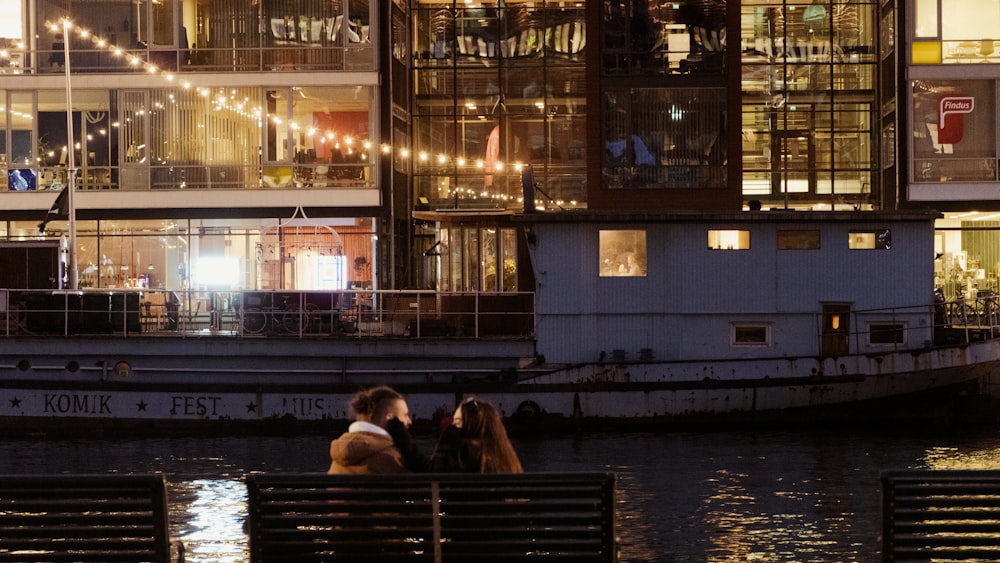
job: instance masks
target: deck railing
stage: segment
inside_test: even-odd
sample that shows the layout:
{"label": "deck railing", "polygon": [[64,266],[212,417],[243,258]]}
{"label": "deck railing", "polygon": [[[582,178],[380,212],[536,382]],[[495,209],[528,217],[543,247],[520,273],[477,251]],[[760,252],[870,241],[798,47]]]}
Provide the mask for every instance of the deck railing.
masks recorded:
{"label": "deck railing", "polygon": [[508,338],[531,337],[534,332],[534,295],[528,292],[514,293],[448,292],[388,290],[334,290],[324,291],[258,290],[236,291],[98,290],[69,291],[0,289],[0,336],[13,337],[25,335],[60,336],[107,334],[128,338],[154,336],[203,336],[312,338],[317,337],[361,338],[370,337],[411,337]]}

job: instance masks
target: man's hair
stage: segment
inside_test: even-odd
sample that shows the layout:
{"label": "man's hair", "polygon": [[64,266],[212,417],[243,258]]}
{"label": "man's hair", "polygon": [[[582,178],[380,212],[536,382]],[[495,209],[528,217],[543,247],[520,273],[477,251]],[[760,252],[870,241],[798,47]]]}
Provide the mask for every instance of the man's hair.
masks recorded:
{"label": "man's hair", "polygon": [[404,400],[404,396],[390,387],[383,385],[363,390],[355,394],[351,401],[350,406],[352,411],[357,418],[365,420],[371,420],[374,414],[378,411],[385,408],[389,401]]}

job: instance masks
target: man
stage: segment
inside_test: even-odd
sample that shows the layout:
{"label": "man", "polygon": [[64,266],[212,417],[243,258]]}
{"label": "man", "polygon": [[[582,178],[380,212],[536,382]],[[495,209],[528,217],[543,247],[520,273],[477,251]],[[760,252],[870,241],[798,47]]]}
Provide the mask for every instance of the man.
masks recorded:
{"label": "man", "polygon": [[351,409],[355,416],[355,421],[349,426],[349,430],[330,444],[331,465],[327,473],[336,474],[367,474],[408,472],[407,466],[402,454],[396,446],[386,428],[390,421],[397,420],[405,427],[409,427],[411,423],[407,403],[401,394],[387,386],[380,386],[358,392],[351,401]]}

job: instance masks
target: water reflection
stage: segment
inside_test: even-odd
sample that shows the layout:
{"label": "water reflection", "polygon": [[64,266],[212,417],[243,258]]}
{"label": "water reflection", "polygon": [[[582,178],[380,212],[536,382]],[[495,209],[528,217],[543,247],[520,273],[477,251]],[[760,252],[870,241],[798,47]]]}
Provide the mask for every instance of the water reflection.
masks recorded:
{"label": "water reflection", "polygon": [[[879,477],[881,470],[914,467],[941,469],[996,468],[1000,462],[1000,439],[995,432],[949,435],[816,432],[621,434],[515,442],[525,468],[536,471],[614,471],[618,476],[618,529],[625,563],[755,561],[865,562],[877,559],[879,526]],[[329,438],[321,436],[126,440],[54,441],[0,441],[0,473],[69,473],[162,472],[168,477],[173,537],[185,542],[188,562],[242,562],[248,558],[243,526],[246,515],[246,491],[241,477],[250,472],[325,471]],[[429,450],[433,441],[419,440]]]}
{"label": "water reflection", "polygon": [[169,489],[173,536],[181,539],[187,549],[187,561],[209,561],[223,563],[242,563],[248,559],[246,541],[243,526],[247,513],[247,497],[245,485],[239,480],[196,479],[192,481],[172,484]]}
{"label": "water reflection", "polygon": [[921,463],[929,468],[941,470],[955,470],[982,469],[986,468],[993,469],[1000,467],[1000,446],[989,445],[989,447],[964,451],[960,448],[946,446],[930,448]]}

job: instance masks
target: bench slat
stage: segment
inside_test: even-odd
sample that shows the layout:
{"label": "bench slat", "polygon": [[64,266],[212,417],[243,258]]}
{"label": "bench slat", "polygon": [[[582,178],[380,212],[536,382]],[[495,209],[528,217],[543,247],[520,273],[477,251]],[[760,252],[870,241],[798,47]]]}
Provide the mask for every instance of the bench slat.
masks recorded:
{"label": "bench slat", "polygon": [[170,554],[165,477],[161,475],[110,475],[0,475],[0,562],[56,562],[60,561],[97,562],[129,561],[134,562],[168,563]]}
{"label": "bench slat", "polygon": [[392,553],[392,561],[470,562],[497,561],[513,562],[558,559],[577,561],[614,562],[618,557],[614,525],[615,475],[602,473],[540,474],[343,475],[307,474],[247,476],[251,562],[264,562],[275,556],[298,561],[364,561],[363,555]]}
{"label": "bench slat", "polygon": [[1000,472],[953,470],[942,471],[924,470],[885,471],[882,476],[882,561],[937,561],[1000,560]]}

